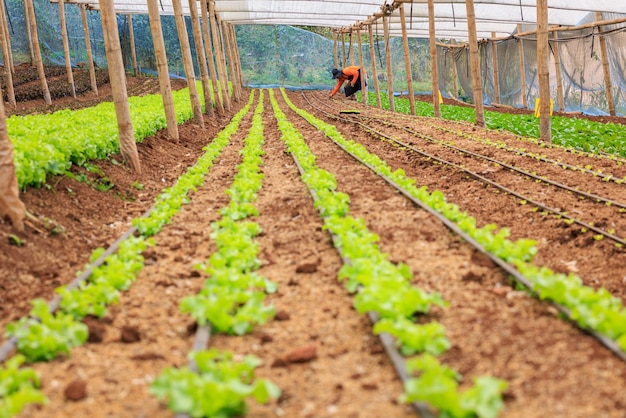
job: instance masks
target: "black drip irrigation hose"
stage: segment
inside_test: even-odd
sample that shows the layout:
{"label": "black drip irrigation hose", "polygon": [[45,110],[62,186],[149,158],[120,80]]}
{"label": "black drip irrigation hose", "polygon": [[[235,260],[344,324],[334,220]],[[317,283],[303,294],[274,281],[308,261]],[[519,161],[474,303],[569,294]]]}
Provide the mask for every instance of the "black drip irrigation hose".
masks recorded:
{"label": "black drip irrigation hose", "polygon": [[[193,345],[191,351],[199,351],[205,349],[208,345],[211,335],[212,326],[208,324],[198,328],[196,332]],[[199,373],[199,371],[195,360],[190,359],[189,364],[189,369],[195,373]],[[188,418],[191,416],[186,413],[180,413],[175,415],[175,418]]]}
{"label": "black drip irrigation hose", "polygon": [[[379,338],[397,373],[403,384],[410,377],[407,371],[404,358],[398,351],[394,343],[392,337],[387,333],[383,332],[379,334]],[[421,418],[435,418],[427,404],[419,402],[410,403]],[[335,234],[329,232],[332,240],[344,264],[350,264],[350,260],[342,256],[341,252],[339,251],[340,245],[338,239]],[[299,171],[301,177],[304,175],[304,171],[300,164],[292,152],[291,154],[293,159]],[[378,320],[378,314],[372,312],[368,312],[368,316],[374,325]],[[316,196],[314,191],[307,187],[315,202]]]}
{"label": "black drip irrigation hose", "polygon": [[[550,212],[559,217],[564,218],[585,228],[591,230],[620,244],[626,247],[626,240],[593,225],[570,216],[561,211],[546,205],[529,197],[522,195],[500,184],[464,167],[427,153],[397,139],[378,131],[371,127],[353,119],[340,118],[327,112],[329,117],[359,125],[369,132],[396,143],[408,149],[425,157],[459,170],[506,193],[525,201],[545,211]],[[423,138],[471,155],[485,159],[503,166],[511,170],[535,179],[586,197],[590,199],[594,199],[626,209],[626,205],[603,198],[599,196],[583,192],[562,184],[546,179],[537,176],[509,165],[475,153],[458,148],[430,138],[407,128],[393,126],[399,129],[403,129],[407,131]]]}
{"label": "black drip irrigation hose", "polygon": [[[336,142],[325,134],[329,139],[345,152],[357,161],[367,167],[395,188],[406,197],[419,207],[435,217],[445,225],[449,230],[458,235],[471,245],[478,251],[486,256],[513,278],[532,292],[534,287],[531,282],[511,265],[498,257],[485,250],[484,247],[473,238],[460,229],[457,225],[418,199],[414,198],[410,193],[383,174],[377,173],[374,167],[363,161],[358,157],[349,151],[342,145]],[[626,362],[626,353],[612,340],[603,334],[597,331],[580,327],[572,318],[569,309],[557,303],[551,301],[547,301],[574,324],[578,328],[591,335],[599,341],[622,361]],[[330,117],[341,119],[321,109],[316,108]],[[311,103],[302,92],[301,94],[310,105],[315,108]]]}

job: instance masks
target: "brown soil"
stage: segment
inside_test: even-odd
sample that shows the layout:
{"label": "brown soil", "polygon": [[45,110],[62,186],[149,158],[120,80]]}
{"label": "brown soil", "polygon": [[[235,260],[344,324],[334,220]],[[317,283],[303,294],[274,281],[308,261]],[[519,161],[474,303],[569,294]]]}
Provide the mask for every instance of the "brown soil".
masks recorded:
{"label": "brown soil", "polygon": [[[559,318],[554,308],[512,288],[507,276],[367,169],[349,157],[279,100],[281,108],[304,135],[320,166],[337,176],[340,191],[350,194],[352,216],[365,218],[369,228],[380,236],[381,251],[411,267],[416,285],[440,293],[451,305],[430,315],[444,324],[453,346],[441,359],[462,374],[466,386],[478,375],[492,375],[508,381],[503,417],[624,417],[626,408],[621,389],[626,383],[626,366],[591,337]],[[252,417],[408,417],[414,415],[410,408],[396,402],[403,389],[372,331],[368,319],[352,310],[352,298],[336,279],[341,262],[282,141],[266,95],[264,119],[264,182],[256,204],[263,233],[258,239],[263,265],[259,273],[279,283],[279,292],[268,297],[281,316],[243,337],[213,336],[209,345],[241,354],[254,354],[264,361],[256,374],[274,380],[283,390],[283,396],[265,407],[250,403]],[[167,365],[184,366],[193,339],[191,318],[178,312],[180,298],[197,292],[205,279],[192,266],[207,259],[214,250],[210,226],[229,197],[222,192],[230,186],[251,119],[249,114],[205,181],[174,220],[156,236],[157,245],[145,252],[146,265],[135,282],[103,320],[90,321],[90,326],[101,338],[73,350],[71,357],[33,365],[41,377],[49,405],[27,408],[23,417],[165,417],[174,415],[147,392],[148,385]],[[23,248],[9,245],[10,224],[0,224],[1,325],[27,314],[32,298],[52,299],[56,287],[72,280],[87,262],[94,247],[107,247],[130,227],[130,220],[148,210],[161,189],[170,186],[202,154],[202,149],[244,104],[236,103],[227,115],[205,120],[205,130],[189,122],[181,127],[179,144],[171,143],[163,132],[138,144],[143,173],[138,175],[111,160],[94,162],[115,186],[106,193],[66,177],[50,178],[45,187],[23,191],[22,198],[32,213],[55,220],[65,228],[64,234],[52,235],[29,228],[19,236],[27,242]],[[443,190],[449,200],[476,217],[480,225],[492,222],[511,228],[512,238],[529,237],[539,241],[537,262],[562,271],[577,271],[588,285],[605,287],[624,299],[624,253],[605,240],[597,241],[525,206],[515,199],[478,184],[461,173],[412,156],[345,123],[329,119],[349,138],[361,143],[432,190]],[[513,158],[504,152],[433,128],[437,121],[384,114],[390,120],[399,119],[438,138],[503,158]],[[614,200],[626,202],[622,188],[578,173],[550,168],[550,174],[590,190],[611,194]],[[626,236],[623,214],[602,211],[583,202],[572,207]],[[566,195],[528,181],[523,190],[566,208]],[[466,124],[445,124],[473,135],[517,143],[511,135],[481,130]],[[484,164],[481,170],[491,178],[508,184],[521,183],[503,170]],[[514,163],[539,173],[547,168],[535,160],[516,157]],[[326,119],[297,93],[288,93],[296,105]],[[82,101],[90,103],[95,99],[89,92],[78,99],[60,99],[54,103],[59,107]],[[604,164],[622,178],[624,169],[614,163],[593,159],[589,164]],[[540,149],[554,154],[554,158],[585,160],[560,150]],[[452,159],[448,150],[420,142],[420,146]],[[306,361],[289,363],[290,356],[315,352]],[[42,103],[22,103],[17,108],[42,110]],[[129,89],[148,82],[144,79],[128,78]],[[99,99],[111,97],[107,86],[101,86]],[[370,108],[361,113],[377,116],[384,112]],[[324,99],[338,110],[346,103]],[[152,79],[152,92],[159,91]]]}

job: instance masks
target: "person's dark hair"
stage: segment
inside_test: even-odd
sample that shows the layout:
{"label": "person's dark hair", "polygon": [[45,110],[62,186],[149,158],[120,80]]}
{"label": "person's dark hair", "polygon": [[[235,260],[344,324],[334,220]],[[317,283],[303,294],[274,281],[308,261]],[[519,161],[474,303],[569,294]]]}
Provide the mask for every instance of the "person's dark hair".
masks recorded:
{"label": "person's dark hair", "polygon": [[341,74],[341,72],[340,70],[335,68],[335,69],[332,70],[332,77],[333,79],[337,79]]}

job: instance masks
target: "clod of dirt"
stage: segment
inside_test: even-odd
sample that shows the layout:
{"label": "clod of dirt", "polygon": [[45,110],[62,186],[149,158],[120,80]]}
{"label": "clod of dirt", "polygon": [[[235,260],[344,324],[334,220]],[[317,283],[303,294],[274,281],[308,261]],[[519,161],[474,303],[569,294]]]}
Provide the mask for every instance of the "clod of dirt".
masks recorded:
{"label": "clod of dirt", "polygon": [[276,312],[274,319],[278,321],[285,321],[290,319],[290,314],[287,312],[283,310]]}
{"label": "clod of dirt", "polygon": [[286,357],[286,361],[289,363],[302,363],[311,361],[317,357],[317,349],[315,344],[299,347],[290,352]]}
{"label": "clod of dirt", "polygon": [[319,264],[320,262],[320,258],[316,261],[311,263],[304,263],[300,265],[296,268],[296,273],[312,273],[316,272]]}
{"label": "clod of dirt", "polygon": [[500,286],[493,289],[492,290],[495,294],[502,297],[502,296],[506,296],[509,292],[513,290],[510,286]]}
{"label": "clod of dirt", "polygon": [[488,257],[482,253],[476,251],[472,254],[471,258],[471,262],[476,265],[478,266],[490,268],[494,268],[496,267],[494,262]]}
{"label": "clod of dirt", "polygon": [[65,388],[64,393],[65,398],[70,401],[79,401],[87,397],[87,382],[83,380],[74,380]]}
{"label": "clod of dirt", "polygon": [[142,339],[141,338],[139,330],[135,327],[129,326],[124,326],[123,328],[122,326],[120,340],[125,343],[133,343],[138,342]]}
{"label": "clod of dirt", "polygon": [[98,343],[102,342],[106,333],[106,328],[98,319],[90,317],[85,317],[83,321],[87,326],[89,335],[87,341],[90,343]]}
{"label": "clod of dirt", "polygon": [[481,283],[483,278],[483,276],[473,271],[468,272],[462,276],[462,280],[465,281],[471,281]]}
{"label": "clod of dirt", "polygon": [[138,354],[132,356],[131,359],[136,360],[142,361],[147,360],[151,360],[164,359],[164,356],[160,354],[153,352],[147,352]]}
{"label": "clod of dirt", "polygon": [[271,365],[271,368],[287,367],[288,366],[288,362],[283,359],[279,358],[276,358]]}

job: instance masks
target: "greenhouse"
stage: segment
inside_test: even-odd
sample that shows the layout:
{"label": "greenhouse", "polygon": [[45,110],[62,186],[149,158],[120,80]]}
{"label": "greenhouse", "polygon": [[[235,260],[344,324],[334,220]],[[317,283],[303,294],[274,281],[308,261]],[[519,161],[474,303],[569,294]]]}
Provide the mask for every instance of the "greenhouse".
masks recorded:
{"label": "greenhouse", "polygon": [[59,418],[73,417],[506,418],[626,417],[626,136],[626,9],[618,1],[556,0],[294,0],[0,0],[0,266],[0,417]]}

